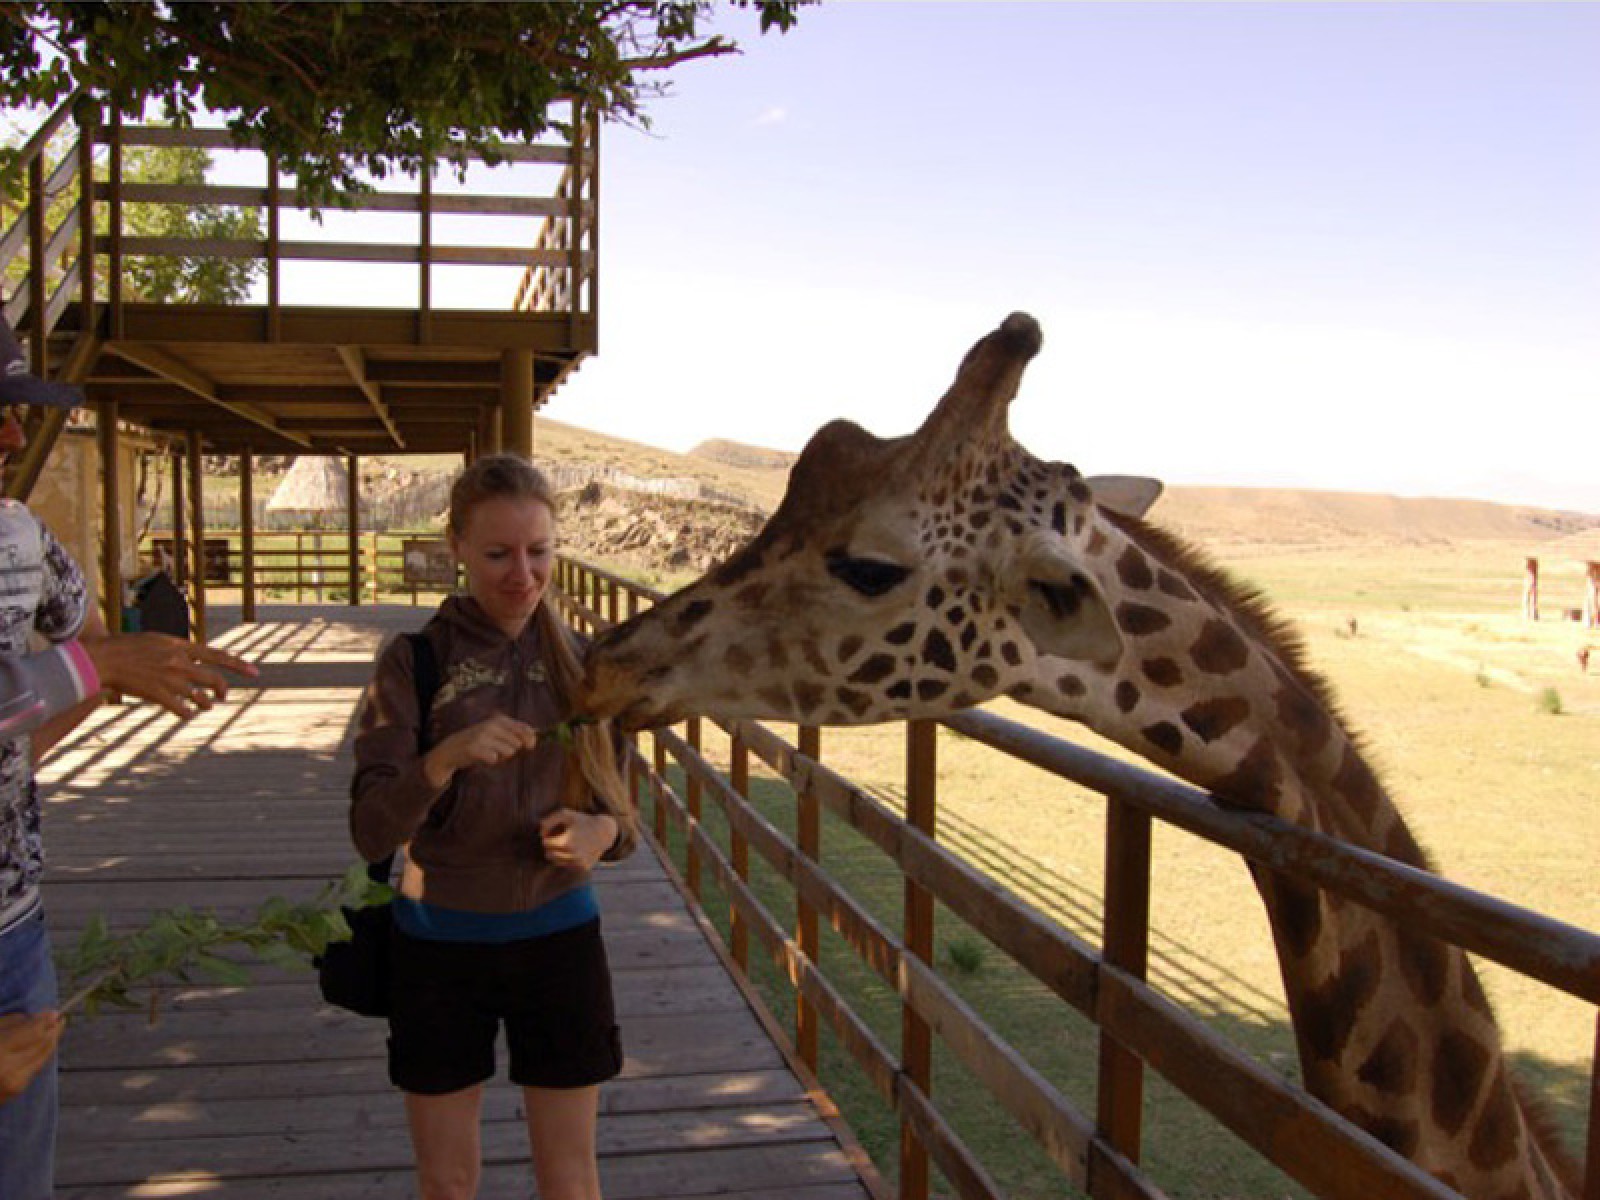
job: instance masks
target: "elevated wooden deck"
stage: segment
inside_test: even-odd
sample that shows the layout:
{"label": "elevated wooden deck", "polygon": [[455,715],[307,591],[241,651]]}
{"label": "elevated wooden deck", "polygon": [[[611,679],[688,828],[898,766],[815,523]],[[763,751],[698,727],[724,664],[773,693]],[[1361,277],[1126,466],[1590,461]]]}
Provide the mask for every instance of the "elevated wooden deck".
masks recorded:
{"label": "elevated wooden deck", "polygon": [[[381,638],[421,623],[422,609],[263,608],[255,625],[235,625],[233,610],[212,610],[213,640],[262,664],[262,680],[184,727],[147,706],[101,709],[46,765],[47,906],[58,945],[73,939],[93,912],[130,927],[164,907],[185,905],[243,917],[268,896],[309,897],[354,860],[344,825],[352,717]],[[58,1197],[399,1197],[414,1194],[402,1104],[386,1079],[383,1026],[321,1005],[312,976],[254,967],[250,988],[191,987],[164,994],[153,1026],[144,1012],[74,1023],[64,1042]],[[795,1074],[648,845],[626,864],[601,872],[600,885],[627,1055],[625,1074],[602,1093],[601,1172],[608,1200],[704,1196],[863,1200],[871,1194],[857,1172],[858,1152],[830,1116],[828,1102]],[[504,1081],[503,1067],[485,1102],[485,1197],[533,1194],[519,1090]]]}

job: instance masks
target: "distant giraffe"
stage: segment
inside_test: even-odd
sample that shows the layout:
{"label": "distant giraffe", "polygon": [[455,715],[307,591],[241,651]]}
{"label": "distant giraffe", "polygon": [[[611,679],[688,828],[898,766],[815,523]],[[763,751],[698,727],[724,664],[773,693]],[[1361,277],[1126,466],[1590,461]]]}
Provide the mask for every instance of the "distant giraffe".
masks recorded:
{"label": "distant giraffe", "polygon": [[[969,351],[951,388],[917,434],[884,441],[843,420],[821,428],[795,464],[781,507],[747,547],[701,579],[593,643],[582,707],[639,728],[698,714],[845,725],[945,714],[1002,694],[1081,722],[1211,792],[1227,807],[1267,812],[1419,866],[1427,862],[1319,679],[1305,667],[1300,644],[1260,601],[1141,517],[1160,492],[1154,482],[1120,477],[1085,479],[1073,466],[1036,460],[1009,436],[1006,409],[1042,339],[1033,318],[1017,313]],[[1288,877],[1254,870],[1271,921],[1306,1085],[1313,1094],[1472,1200],[1550,1200],[1577,1195],[1576,1174],[1512,1083],[1498,1028],[1472,965],[1460,951]]]}
{"label": "distant giraffe", "polygon": [[1525,559],[1525,578],[1523,592],[1523,618],[1533,621],[1539,621],[1539,558],[1528,555]]}
{"label": "distant giraffe", "polygon": [[1600,561],[1588,561],[1585,567],[1585,585],[1582,616],[1582,623],[1585,628],[1600,628]]}

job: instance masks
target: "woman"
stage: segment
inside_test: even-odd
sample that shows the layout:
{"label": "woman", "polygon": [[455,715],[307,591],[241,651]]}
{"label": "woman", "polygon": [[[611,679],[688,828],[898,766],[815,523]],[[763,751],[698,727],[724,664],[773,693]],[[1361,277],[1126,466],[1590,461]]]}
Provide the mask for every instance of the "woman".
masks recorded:
{"label": "woman", "polygon": [[396,637],[382,653],[365,699],[355,749],[351,826],[357,849],[371,862],[404,848],[405,862],[395,906],[396,938],[389,1048],[390,1078],[404,1093],[424,1200],[456,1200],[476,1195],[480,1171],[479,1129],[482,1083],[493,1075],[495,1033],[505,1027],[512,1080],[523,1087],[538,1191],[545,1200],[599,1200],[595,1142],[599,1084],[621,1070],[621,1054],[590,869],[631,853],[637,835],[633,812],[617,769],[616,746],[606,726],[577,725],[572,760],[561,740],[545,734],[572,714],[568,703],[581,675],[579,645],[547,597],[556,540],[553,497],[544,476],[519,456],[480,458],[456,480],[451,495],[447,538],[466,575],[466,594],[447,598],[423,631],[437,662],[439,684],[428,713],[418,713],[412,640]]}

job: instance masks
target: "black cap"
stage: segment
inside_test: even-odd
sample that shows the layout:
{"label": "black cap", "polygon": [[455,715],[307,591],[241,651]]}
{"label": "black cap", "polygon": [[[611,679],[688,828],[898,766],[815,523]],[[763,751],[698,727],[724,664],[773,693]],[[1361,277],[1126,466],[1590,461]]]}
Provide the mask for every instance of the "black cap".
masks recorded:
{"label": "black cap", "polygon": [[83,394],[78,388],[65,384],[48,382],[29,373],[27,357],[19,343],[9,321],[0,314],[0,404],[17,404],[36,405],[70,409],[85,404]]}

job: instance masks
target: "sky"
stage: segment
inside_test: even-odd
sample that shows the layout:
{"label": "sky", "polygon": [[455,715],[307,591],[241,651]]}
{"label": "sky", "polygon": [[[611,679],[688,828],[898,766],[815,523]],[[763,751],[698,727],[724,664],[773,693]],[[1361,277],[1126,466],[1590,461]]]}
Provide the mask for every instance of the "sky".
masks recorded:
{"label": "sky", "polygon": [[1298,487],[1476,498],[1600,513],[1600,70],[1600,4],[1044,3],[827,0],[786,35],[758,35],[750,15],[719,7],[716,26],[741,42],[741,56],[686,64],[671,72],[671,95],[650,102],[651,130],[609,125],[602,144],[600,349],[541,411],[551,418],[680,452],[712,437],[795,451],[827,420],[846,416],[883,437],[912,432],[944,391],[967,347],[1016,309],[1039,318],[1046,340],[1011,408],[1012,433],[1036,455],[1095,473],[1153,474],[1172,484]]}

